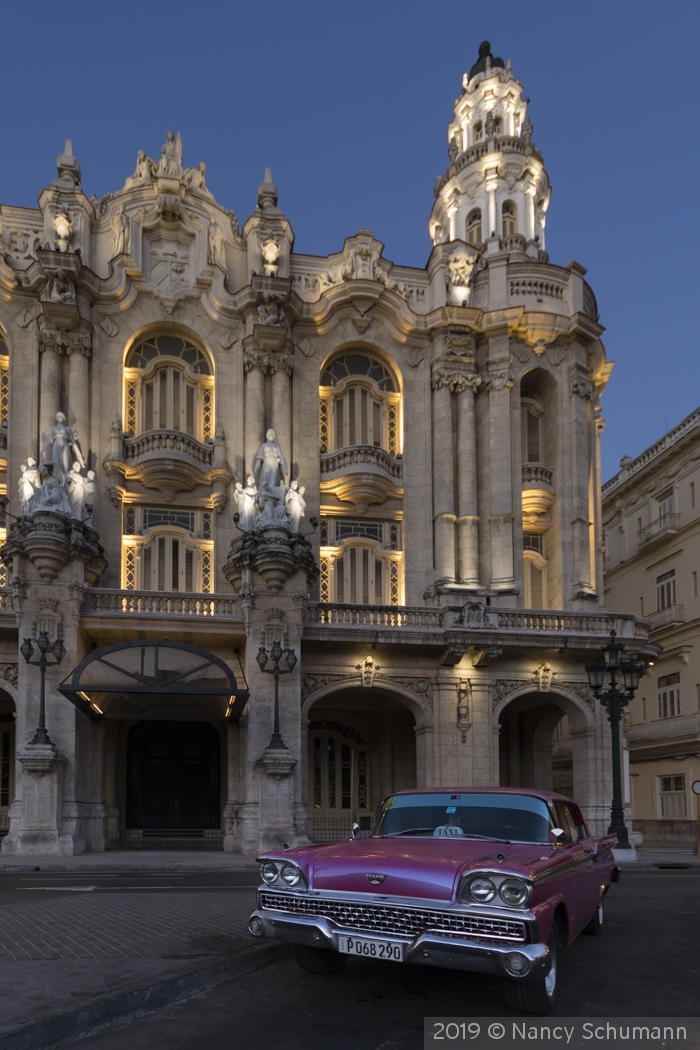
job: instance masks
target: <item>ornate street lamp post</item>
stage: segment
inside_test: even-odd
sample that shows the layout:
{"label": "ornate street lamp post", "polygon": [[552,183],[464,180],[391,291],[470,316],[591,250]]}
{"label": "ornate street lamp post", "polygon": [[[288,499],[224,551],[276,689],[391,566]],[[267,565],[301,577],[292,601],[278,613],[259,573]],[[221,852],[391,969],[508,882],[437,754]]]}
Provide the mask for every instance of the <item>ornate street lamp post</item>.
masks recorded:
{"label": "ornate street lamp post", "polygon": [[[61,663],[66,651],[61,639],[57,638],[52,647],[47,633],[43,630],[37,638],[37,645],[41,657],[37,660],[30,659],[35,651],[30,638],[25,638],[20,650],[27,663],[40,668],[41,680],[40,691],[39,724],[34,737],[30,743],[34,745],[52,745],[45,723],[45,675],[47,667],[55,666]],[[47,654],[50,648],[55,659],[49,662]]]}
{"label": "ornate street lamp post", "polygon": [[[633,657],[623,660],[624,646],[616,641],[616,632],[612,630],[610,643],[602,648],[604,662],[586,667],[590,687],[607,711],[611,727],[613,790],[610,825],[607,834],[615,834],[618,839],[618,848],[631,849],[628,832],[624,820],[620,735],[620,726],[624,708],[632,699],[646,668],[643,664],[636,664]],[[604,689],[607,679],[608,687]]]}
{"label": "ornate street lamp post", "polygon": [[[279,642],[275,641],[269,654],[262,644],[256,658],[261,671],[274,675],[274,723],[272,736],[268,749],[287,749],[280,734],[279,719],[279,702],[278,689],[279,677],[284,674],[290,673],[294,670],[297,660],[294,650],[287,648],[283,649]],[[280,669],[279,662],[286,655],[287,670]],[[275,664],[272,668],[265,668],[270,656]]]}

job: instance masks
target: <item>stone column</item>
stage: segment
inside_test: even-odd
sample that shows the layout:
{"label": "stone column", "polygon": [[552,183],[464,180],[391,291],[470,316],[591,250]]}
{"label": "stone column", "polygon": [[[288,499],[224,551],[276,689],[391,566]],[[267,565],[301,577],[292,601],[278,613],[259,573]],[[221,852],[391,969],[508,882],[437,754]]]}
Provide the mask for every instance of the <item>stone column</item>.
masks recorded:
{"label": "stone column", "polygon": [[490,486],[491,576],[491,589],[497,592],[512,593],[515,587],[513,537],[513,498],[511,424],[511,390],[513,379],[509,372],[508,359],[492,363],[493,373],[489,375]]}
{"label": "stone column", "polygon": [[[288,462],[291,472],[291,418],[290,395],[290,382],[289,373],[285,365],[279,364],[272,376],[272,426],[275,431],[277,441]],[[292,477],[286,479],[288,484]]]}
{"label": "stone column", "polygon": [[488,225],[486,230],[482,230],[482,238],[484,241],[490,237],[499,235],[497,220],[496,198],[497,184],[497,170],[490,169],[487,173],[486,191],[487,189],[487,221]]}
{"label": "stone column", "polygon": [[592,602],[597,600],[593,585],[595,553],[595,512],[594,501],[597,495],[592,492],[591,480],[595,475],[595,439],[590,400],[593,388],[588,378],[577,365],[573,363],[570,376],[570,432],[572,436],[569,470],[569,482],[571,489],[573,568],[573,584],[571,599],[577,608],[579,602]]}
{"label": "stone column", "polygon": [[455,582],[455,527],[454,454],[452,412],[452,397],[450,385],[450,377],[439,372],[434,372],[432,381],[433,391],[433,454],[434,554],[436,583]]}
{"label": "stone column", "polygon": [[473,379],[467,379],[466,384],[458,396],[457,447],[458,462],[457,481],[457,507],[458,575],[460,582],[475,588],[479,588],[478,537],[478,527],[476,437],[474,397],[475,387]]}
{"label": "stone column", "polygon": [[77,429],[79,440],[86,462],[91,443],[89,404],[89,362],[90,350],[86,340],[72,342],[66,349],[69,355],[69,374],[67,408],[68,423]]}
{"label": "stone column", "polygon": [[254,364],[250,367],[246,361],[247,374],[246,381],[245,449],[245,466],[246,474],[252,472],[254,467],[253,458],[261,443],[264,431],[265,415],[264,386],[264,376],[262,370]]}
{"label": "stone column", "polygon": [[47,429],[54,425],[56,413],[61,410],[61,361],[62,343],[60,335],[45,332],[40,334],[39,345],[41,356],[40,403],[39,425],[40,429],[40,438]]}

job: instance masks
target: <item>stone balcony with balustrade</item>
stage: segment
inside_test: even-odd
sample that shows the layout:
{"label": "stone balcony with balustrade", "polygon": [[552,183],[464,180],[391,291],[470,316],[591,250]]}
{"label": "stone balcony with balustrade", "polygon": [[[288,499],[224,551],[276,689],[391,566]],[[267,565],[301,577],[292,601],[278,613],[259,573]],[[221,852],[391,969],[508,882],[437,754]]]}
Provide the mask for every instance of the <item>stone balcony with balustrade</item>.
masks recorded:
{"label": "stone balcony with balustrade", "polygon": [[679,512],[667,512],[648,525],[639,530],[638,536],[639,546],[648,546],[661,540],[667,536],[675,534],[680,529],[680,520],[681,516]]}
{"label": "stone balcony with balustrade", "polygon": [[245,622],[240,600],[234,593],[192,593],[94,588],[87,591],[81,609],[81,625],[94,638],[173,637],[199,645],[219,643],[224,640],[244,642]]}
{"label": "stone balcony with balustrade", "polygon": [[685,622],[684,606],[680,604],[674,604],[664,609],[649,613],[646,617],[650,625],[650,632],[654,632],[660,629],[667,627],[680,625]]}
{"label": "stone balcony with balustrade", "polygon": [[204,443],[182,431],[171,429],[156,429],[131,438],[117,433],[112,435],[110,453],[103,463],[114,488],[127,481],[136,481],[148,488],[159,490],[167,502],[171,502],[179,491],[192,491],[198,484],[213,488],[212,505],[220,509],[226,503],[225,488],[232,479],[233,475],[226,461],[226,447],[222,436]]}
{"label": "stone balcony with balustrade", "polygon": [[547,527],[549,511],[554,504],[555,496],[553,485],[553,469],[545,464],[538,462],[530,462],[522,464],[522,505],[524,522],[531,527]]}
{"label": "stone balcony with balustrade", "polygon": [[628,744],[641,745],[650,742],[686,738],[697,739],[700,735],[700,711],[692,714],[654,720],[638,725],[628,726],[625,731]]}
{"label": "stone balcony with balustrade", "polygon": [[339,500],[353,503],[359,512],[363,513],[370,504],[383,503],[389,498],[401,498],[403,494],[403,462],[400,456],[393,457],[382,448],[369,445],[353,445],[328,453],[322,453],[320,458],[321,492],[334,494]]}

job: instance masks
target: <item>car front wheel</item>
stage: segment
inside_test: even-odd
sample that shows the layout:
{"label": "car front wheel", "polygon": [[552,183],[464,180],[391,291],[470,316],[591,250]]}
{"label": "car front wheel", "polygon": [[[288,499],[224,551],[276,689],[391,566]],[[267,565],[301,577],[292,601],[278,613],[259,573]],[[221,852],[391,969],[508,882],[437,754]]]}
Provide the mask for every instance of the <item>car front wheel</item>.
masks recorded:
{"label": "car front wheel", "polygon": [[339,971],[346,962],[347,956],[330,949],[325,949],[296,944],[293,944],[293,953],[296,961],[300,968],[309,973],[320,975],[328,975]]}
{"label": "car front wheel", "polygon": [[505,998],[508,1005],[512,1009],[529,1013],[544,1015],[551,1012],[555,1004],[558,967],[558,938],[556,929],[553,925],[547,944],[552,957],[552,964],[549,974],[543,980],[533,983],[524,983],[506,978],[505,985]]}

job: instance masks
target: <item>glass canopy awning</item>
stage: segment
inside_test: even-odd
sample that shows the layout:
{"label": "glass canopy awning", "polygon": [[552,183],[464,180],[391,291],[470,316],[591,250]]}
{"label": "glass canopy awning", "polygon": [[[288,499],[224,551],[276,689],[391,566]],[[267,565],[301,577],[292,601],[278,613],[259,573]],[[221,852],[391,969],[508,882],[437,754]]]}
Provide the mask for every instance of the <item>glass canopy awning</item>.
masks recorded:
{"label": "glass canopy awning", "polygon": [[196,647],[173,641],[137,641],[120,643],[89,653],[66,679],[58,686],[58,690],[79,709],[93,719],[152,719],[198,721],[238,721],[247,703],[249,691],[238,687],[234,673],[222,659]]}

